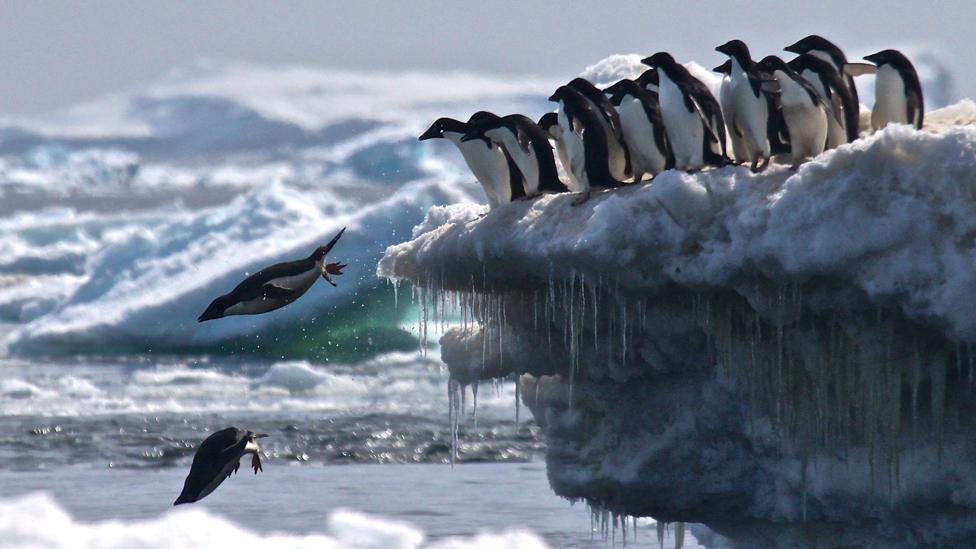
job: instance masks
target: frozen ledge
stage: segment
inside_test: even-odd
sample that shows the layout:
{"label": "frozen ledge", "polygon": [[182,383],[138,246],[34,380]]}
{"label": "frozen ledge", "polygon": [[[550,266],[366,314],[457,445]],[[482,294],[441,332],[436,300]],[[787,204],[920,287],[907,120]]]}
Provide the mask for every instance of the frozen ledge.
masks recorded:
{"label": "frozen ledge", "polygon": [[378,267],[379,276],[411,282],[428,322],[449,314],[462,325],[442,339],[442,355],[461,384],[513,372],[521,375],[522,398],[547,436],[549,475],[555,492],[614,512],[705,524],[744,544],[869,545],[967,544],[976,541],[976,435],[972,382],[976,368],[976,142],[973,124],[976,105],[967,101],[930,114],[929,133],[896,126],[822,156],[794,173],[778,166],[759,176],[736,166],[692,175],[667,171],[651,183],[597,195],[583,206],[570,207],[571,196],[552,196],[502,207],[488,214],[472,204],[433,208],[408,242],[389,247]]}

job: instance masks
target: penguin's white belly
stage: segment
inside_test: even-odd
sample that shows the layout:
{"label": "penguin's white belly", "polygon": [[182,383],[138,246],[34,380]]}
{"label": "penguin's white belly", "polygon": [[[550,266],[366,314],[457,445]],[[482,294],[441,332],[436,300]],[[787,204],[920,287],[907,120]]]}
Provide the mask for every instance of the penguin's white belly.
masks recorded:
{"label": "penguin's white belly", "polygon": [[733,144],[737,140],[741,141],[740,148],[745,156],[744,160],[751,161],[768,157],[770,153],[767,131],[768,108],[765,97],[761,95],[757,98],[754,94],[747,76],[744,72],[733,77],[731,81],[731,101],[733,113],[731,117],[734,122],[734,127],[727,127],[732,134]]}
{"label": "penguin's white belly", "polygon": [[605,133],[608,150],[608,168],[612,176],[618,180],[623,180],[627,178],[626,169],[626,154],[608,121],[601,116],[600,121]]}
{"label": "penguin's white belly", "polygon": [[674,154],[676,167],[680,169],[696,169],[703,166],[704,127],[697,109],[688,110],[685,104],[683,96],[679,88],[662,74],[659,97],[664,125]]}
{"label": "penguin's white belly", "polygon": [[502,203],[510,202],[510,189],[508,185],[509,172],[507,162],[502,151],[496,145],[487,146],[483,140],[476,140],[465,142],[460,141],[461,135],[454,132],[449,137],[446,131],[444,135],[457,145],[469,169],[483,188],[491,209]]}
{"label": "penguin's white belly", "polygon": [[572,168],[564,139],[561,135],[560,137],[554,139],[556,151],[565,176],[567,180],[567,185],[572,192],[580,192],[580,184]]}
{"label": "penguin's white belly", "polygon": [[533,150],[530,145],[527,152],[523,150],[514,137],[509,137],[505,143],[507,151],[525,178],[527,194],[533,195],[538,193],[539,185],[539,166]]}
{"label": "penguin's white belly", "polygon": [[631,156],[631,161],[635,179],[646,173],[655,175],[663,171],[666,164],[666,158],[663,153],[658,147],[654,134],[654,127],[647,117],[642,104],[639,100],[630,96],[625,96],[618,107],[622,128]]}
{"label": "penguin's white belly", "polygon": [[747,154],[743,147],[742,141],[734,138],[734,133],[733,129],[734,123],[732,117],[734,110],[732,103],[732,95],[731,82],[728,77],[724,77],[720,89],[719,100],[727,130],[727,140],[731,147],[734,159],[738,162],[742,162],[747,160]]}
{"label": "penguin's white belly", "polygon": [[909,123],[907,112],[907,102],[904,83],[899,73],[888,65],[882,65],[878,70],[876,77],[875,94],[875,103],[871,117],[872,126],[874,130],[880,129],[890,123]]}
{"label": "penguin's white belly", "polygon": [[564,110],[560,108],[558,112],[557,119],[561,134],[560,139],[562,153],[566,158],[561,158],[564,168],[569,175],[570,190],[577,192],[586,192],[590,190],[589,180],[585,171],[585,154],[581,136],[573,128]]}
{"label": "penguin's white belly", "polygon": [[847,138],[843,115],[844,113],[839,97],[835,95],[829,100],[822,81],[818,75],[813,71],[807,69],[800,75],[805,79],[814,87],[824,104],[828,106],[828,130],[826,142],[826,148],[831,149],[841,145],[847,142]]}
{"label": "penguin's white belly", "polygon": [[777,76],[782,91],[781,98],[784,118],[788,127],[790,138],[792,155],[794,162],[813,157],[823,152],[825,146],[828,128],[828,116],[822,105],[814,103],[805,89],[786,75],[782,77]]}

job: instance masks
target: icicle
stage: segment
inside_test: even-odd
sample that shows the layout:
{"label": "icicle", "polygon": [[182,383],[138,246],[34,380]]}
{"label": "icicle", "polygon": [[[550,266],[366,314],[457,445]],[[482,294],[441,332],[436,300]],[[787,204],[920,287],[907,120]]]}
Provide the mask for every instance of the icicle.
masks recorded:
{"label": "icicle", "polygon": [[477,429],[478,427],[477,414],[477,404],[479,384],[479,380],[476,378],[471,386],[472,390],[472,402],[473,406],[472,413],[472,417],[474,424],[474,428]]}
{"label": "icicle", "polygon": [[661,521],[657,521],[656,524],[657,537],[659,544],[659,548],[663,549],[664,545],[665,534],[666,528],[666,524]]}
{"label": "icicle", "polygon": [[685,538],[685,522],[679,522],[675,524],[675,530],[674,534],[675,538],[675,549],[682,549],[684,544]]}

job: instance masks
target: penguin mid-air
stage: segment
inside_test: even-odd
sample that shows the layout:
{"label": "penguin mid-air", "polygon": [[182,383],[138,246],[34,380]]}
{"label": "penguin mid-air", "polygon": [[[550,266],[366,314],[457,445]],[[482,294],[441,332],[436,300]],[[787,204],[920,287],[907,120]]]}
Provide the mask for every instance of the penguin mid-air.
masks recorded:
{"label": "penguin mid-air", "polygon": [[310,288],[320,276],[335,286],[332,275],[341,275],[346,265],[339,263],[324,263],[326,256],[346,230],[343,228],[329,243],[316,249],[310,256],[304,259],[276,264],[261,270],[245,279],[230,292],[213,300],[207,308],[198,318],[199,322],[235,315],[261,314],[283,307],[299,298]]}
{"label": "penguin mid-air", "polygon": [[495,115],[483,111],[473,114],[467,123],[446,117],[437,120],[418,139],[422,141],[437,138],[443,138],[453,143],[460,151],[469,169],[483,188],[491,209],[524,195],[520,174],[509,156],[499,147],[493,144],[475,143],[462,143],[461,139],[471,124],[483,121]]}
{"label": "penguin mid-air", "polygon": [[763,89],[764,79],[757,69],[746,44],[740,40],[731,40],[714,49],[730,57],[729,77],[726,87],[724,82],[719,98],[727,100],[721,105],[727,129],[730,133],[736,160],[750,162],[752,172],[764,170],[768,165],[771,154],[771,149],[768,137],[769,109],[767,94]]}
{"label": "penguin mid-air", "polygon": [[610,101],[617,108],[620,118],[623,132],[631,154],[632,170],[635,182],[639,182],[645,173],[653,177],[666,169],[673,167],[674,161],[666,136],[657,93],[649,92],[636,81],[628,79],[624,79],[603,90],[610,95]]}
{"label": "penguin mid-air", "polygon": [[921,85],[916,71],[910,60],[897,50],[888,49],[863,57],[877,66],[875,90],[875,102],[871,115],[872,128],[876,131],[891,123],[901,123],[910,124],[917,129],[921,129],[924,121],[924,103]]}
{"label": "penguin mid-air", "polygon": [[541,129],[534,121],[522,115],[513,114],[473,124],[462,138],[462,142],[480,140],[486,143],[494,143],[504,148],[521,171],[525,187],[526,198],[532,198],[544,192],[567,192],[567,187],[559,180],[552,149],[549,140],[549,134]]}
{"label": "penguin mid-air", "polygon": [[796,170],[803,160],[817,156],[824,151],[827,135],[829,113],[819,95],[812,85],[794,71],[779,57],[770,54],[757,64],[762,71],[772,75],[780,86],[780,99],[790,139],[793,164],[792,169]]}
{"label": "penguin mid-air", "polygon": [[838,72],[843,75],[844,82],[847,86],[854,105],[859,105],[859,98],[853,76],[845,70],[847,63],[847,57],[840,48],[828,40],[818,35],[810,35],[784,48],[784,50],[798,55],[809,54],[831,63]]}
{"label": "penguin mid-air", "polygon": [[598,114],[600,123],[604,128],[608,149],[608,165],[611,175],[618,180],[625,180],[629,178],[631,172],[629,151],[626,143],[618,113],[604,93],[587,80],[578,76],[570,81],[567,85],[581,94],[588,101],[592,104]]}
{"label": "penguin mid-air", "polygon": [[554,143],[557,154],[567,180],[568,187],[574,192],[583,192],[581,185],[577,180],[571,168],[569,157],[567,151],[562,128],[558,122],[558,112],[550,112],[543,115],[538,122],[539,127],[544,131],[548,133]]}
{"label": "penguin mid-air", "polygon": [[624,184],[615,178],[609,169],[608,157],[610,153],[607,135],[596,108],[578,91],[573,87],[565,85],[556,90],[549,100],[559,104],[557,118],[569,162],[569,167],[580,186],[581,196],[574,201],[573,206],[588,201],[593,186],[615,187]]}
{"label": "penguin mid-air", "polygon": [[676,168],[688,171],[696,171],[707,165],[719,166],[727,164],[725,127],[720,106],[706,86],[690,74],[686,68],[676,62],[671,55],[665,52],[659,52],[650,57],[643,59],[643,63],[657,68],[659,80],[659,102],[666,133],[674,155]]}
{"label": "penguin mid-air", "polygon": [[813,55],[803,54],[788,62],[788,66],[813,85],[829,110],[831,115],[828,120],[828,135],[826,147],[830,149],[845,143],[853,142],[858,136],[859,114],[859,106],[851,95],[847,86],[840,73],[834,68],[833,64]]}
{"label": "penguin mid-air", "polygon": [[202,442],[194,456],[190,471],[184,482],[184,486],[174,505],[196,502],[210,494],[227,478],[238,470],[241,458],[248,453],[252,454],[251,466],[255,474],[263,469],[260,460],[257,439],[268,436],[235,427],[229,427],[213,433]]}

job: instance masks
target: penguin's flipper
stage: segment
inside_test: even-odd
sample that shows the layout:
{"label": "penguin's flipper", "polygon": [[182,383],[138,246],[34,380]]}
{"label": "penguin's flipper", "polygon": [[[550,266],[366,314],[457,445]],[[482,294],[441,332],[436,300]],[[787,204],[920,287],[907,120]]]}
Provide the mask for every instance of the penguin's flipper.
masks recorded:
{"label": "penguin's flipper", "polygon": [[906,98],[907,120],[917,129],[921,129],[923,124],[924,110],[923,100],[920,88],[916,89],[911,86],[906,86]]}
{"label": "penguin's flipper", "polygon": [[844,63],[843,70],[844,74],[851,76],[859,76],[877,73],[878,67],[875,65],[867,63]]}
{"label": "penguin's flipper", "polygon": [[530,154],[530,136],[523,128],[519,127],[516,132],[517,141],[519,145],[522,150],[526,155]]}

